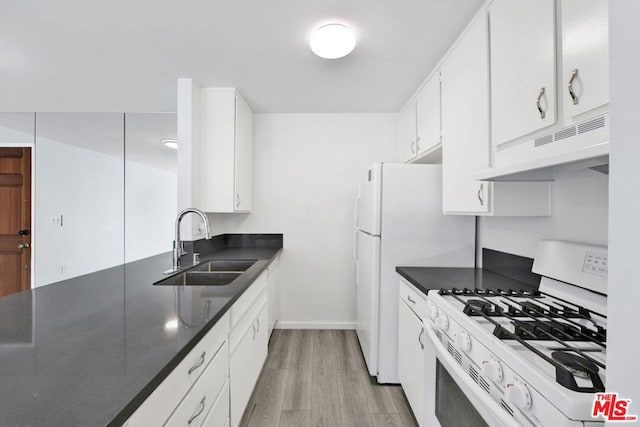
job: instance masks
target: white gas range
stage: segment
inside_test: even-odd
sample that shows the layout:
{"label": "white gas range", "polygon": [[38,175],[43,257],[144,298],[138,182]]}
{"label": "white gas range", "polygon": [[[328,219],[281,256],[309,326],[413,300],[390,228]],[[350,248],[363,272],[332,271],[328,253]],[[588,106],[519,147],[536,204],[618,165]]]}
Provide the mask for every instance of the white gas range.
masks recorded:
{"label": "white gas range", "polygon": [[556,427],[602,425],[602,419],[592,418],[592,410],[596,392],[605,392],[607,248],[574,243],[548,240],[540,242],[532,271],[543,276],[538,291],[453,289],[429,291],[425,320],[425,329],[432,342],[427,355],[427,384],[434,384],[434,392],[427,392],[425,424],[445,427],[461,425],[495,426],[512,425]]}

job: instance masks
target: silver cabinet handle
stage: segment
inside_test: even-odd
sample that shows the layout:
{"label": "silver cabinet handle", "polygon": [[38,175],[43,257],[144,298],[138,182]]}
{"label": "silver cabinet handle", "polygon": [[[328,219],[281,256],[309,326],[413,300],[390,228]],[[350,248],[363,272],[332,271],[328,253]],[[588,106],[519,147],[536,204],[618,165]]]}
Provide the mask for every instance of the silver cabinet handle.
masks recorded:
{"label": "silver cabinet handle", "polygon": [[571,74],[571,75],[568,86],[568,90],[571,97],[574,105],[576,105],[579,103],[579,99],[577,95],[575,93],[573,87],[574,82],[578,75],[578,69],[574,69]]}
{"label": "silver cabinet handle", "polygon": [[407,297],[408,301],[414,304],[416,303],[415,300],[412,299],[410,295],[407,295]]}
{"label": "silver cabinet handle", "polygon": [[256,320],[257,325],[256,334],[258,334],[260,330],[260,322],[258,317]]}
{"label": "silver cabinet handle", "polygon": [[25,249],[30,248],[30,244],[28,243],[21,243],[16,246],[20,249]]}
{"label": "silver cabinet handle", "polygon": [[203,352],[198,361],[195,365],[194,365],[188,370],[188,374],[190,374],[194,371],[201,367],[204,363],[206,358],[206,352],[207,351]]}
{"label": "silver cabinet handle", "polygon": [[425,332],[424,327],[422,327],[418,336],[418,341],[420,345],[421,349],[425,350],[424,349],[424,344],[423,340],[424,332]]}
{"label": "silver cabinet handle", "polygon": [[420,152],[420,147],[419,143],[421,138],[420,137],[419,135],[416,139],[416,154]]}
{"label": "silver cabinet handle", "polygon": [[484,184],[482,183],[481,182],[477,195],[478,199],[482,207],[483,205],[484,207],[484,201],[482,197],[483,189]]}
{"label": "silver cabinet handle", "polygon": [[414,141],[412,141],[411,146],[411,154],[414,155],[415,155],[416,151],[415,150],[416,142]]}
{"label": "silver cabinet handle", "polygon": [[190,424],[203,412],[205,408],[205,404],[206,396],[204,396],[201,400],[197,412],[192,415],[188,420],[188,424]]}
{"label": "silver cabinet handle", "polygon": [[236,194],[236,207],[239,207],[241,202],[241,199],[239,194]]}
{"label": "silver cabinet handle", "polygon": [[537,106],[537,108],[540,114],[541,119],[544,119],[546,115],[546,112],[542,109],[541,104],[541,100],[545,94],[545,87],[542,87],[538,95],[536,104]]}

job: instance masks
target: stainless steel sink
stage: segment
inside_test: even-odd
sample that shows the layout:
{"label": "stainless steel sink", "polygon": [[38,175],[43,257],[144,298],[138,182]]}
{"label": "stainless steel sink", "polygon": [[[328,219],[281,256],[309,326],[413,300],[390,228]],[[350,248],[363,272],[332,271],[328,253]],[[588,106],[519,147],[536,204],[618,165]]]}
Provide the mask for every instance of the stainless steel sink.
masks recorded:
{"label": "stainless steel sink", "polygon": [[176,275],[155,283],[153,285],[168,286],[223,286],[231,284],[243,272],[233,271],[207,271],[192,270]]}
{"label": "stainless steel sink", "polygon": [[243,272],[250,268],[251,266],[255,264],[257,260],[212,260],[214,261],[209,261],[197,266],[189,271],[214,272]]}

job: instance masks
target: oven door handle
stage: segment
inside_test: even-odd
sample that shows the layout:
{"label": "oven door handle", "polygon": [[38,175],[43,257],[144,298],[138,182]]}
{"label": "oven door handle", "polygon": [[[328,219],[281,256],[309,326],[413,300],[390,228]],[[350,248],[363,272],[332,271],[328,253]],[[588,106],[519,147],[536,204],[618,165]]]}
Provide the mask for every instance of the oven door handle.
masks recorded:
{"label": "oven door handle", "polygon": [[521,425],[513,418],[507,415],[504,409],[487,394],[483,392],[480,388],[463,369],[460,365],[453,361],[453,357],[449,354],[435,334],[429,321],[425,318],[424,323],[424,329],[426,330],[438,358],[461,389],[467,394],[471,392],[475,398],[481,402],[484,408],[476,408],[481,415],[488,411],[491,417],[498,420],[501,426],[509,426],[520,427]]}

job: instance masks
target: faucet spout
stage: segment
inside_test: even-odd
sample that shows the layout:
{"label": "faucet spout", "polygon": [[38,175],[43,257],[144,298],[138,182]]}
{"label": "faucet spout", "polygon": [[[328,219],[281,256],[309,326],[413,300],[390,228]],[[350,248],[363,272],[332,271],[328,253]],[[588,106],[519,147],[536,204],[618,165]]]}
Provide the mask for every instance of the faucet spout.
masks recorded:
{"label": "faucet spout", "polygon": [[205,213],[198,209],[194,208],[188,208],[178,213],[175,223],[175,235],[173,251],[173,264],[172,269],[164,273],[168,274],[179,270],[181,266],[181,257],[186,254],[183,247],[180,235],[180,227],[182,219],[188,214],[191,213],[198,215],[204,223],[205,229],[205,239],[211,239],[211,233],[209,220]]}

